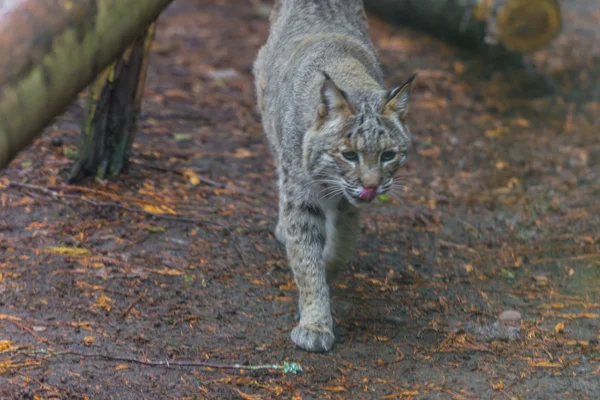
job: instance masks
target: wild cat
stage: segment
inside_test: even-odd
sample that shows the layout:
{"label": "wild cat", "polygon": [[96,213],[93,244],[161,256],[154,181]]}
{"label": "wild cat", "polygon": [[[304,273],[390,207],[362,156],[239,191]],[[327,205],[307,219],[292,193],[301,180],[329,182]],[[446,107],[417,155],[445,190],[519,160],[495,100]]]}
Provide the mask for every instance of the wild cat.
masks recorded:
{"label": "wild cat", "polygon": [[401,86],[391,90],[384,90],[382,71],[370,36],[362,0],[278,0],[275,4],[270,17],[271,26],[267,42],[260,50],[254,65],[255,83],[263,127],[271,146],[277,165],[279,193],[279,219],[275,232],[277,239],[286,246],[288,259],[299,291],[300,321],[290,335],[294,343],[307,351],[324,352],[331,350],[335,341],[328,283],[348,260],[358,234],[360,210],[393,186],[395,173],[405,161],[410,142],[410,132],[405,124],[413,76]]}

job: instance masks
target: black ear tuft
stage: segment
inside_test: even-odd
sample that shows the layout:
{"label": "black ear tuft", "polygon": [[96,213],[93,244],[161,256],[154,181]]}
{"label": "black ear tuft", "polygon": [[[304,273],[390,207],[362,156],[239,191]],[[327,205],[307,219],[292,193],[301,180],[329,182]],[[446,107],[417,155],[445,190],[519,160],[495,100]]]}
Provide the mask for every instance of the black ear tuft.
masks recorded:
{"label": "black ear tuft", "polygon": [[408,104],[410,96],[412,83],[416,77],[416,73],[409,77],[407,81],[402,85],[389,91],[387,95],[387,100],[382,113],[385,115],[397,115],[402,122],[406,119],[408,111]]}

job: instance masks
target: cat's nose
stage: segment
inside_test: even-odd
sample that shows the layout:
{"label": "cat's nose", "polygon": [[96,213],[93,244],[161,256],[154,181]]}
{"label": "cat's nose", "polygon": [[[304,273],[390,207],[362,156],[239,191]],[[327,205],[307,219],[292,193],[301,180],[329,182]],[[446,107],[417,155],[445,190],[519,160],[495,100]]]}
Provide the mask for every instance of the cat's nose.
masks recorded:
{"label": "cat's nose", "polygon": [[366,201],[372,201],[377,195],[377,187],[364,187],[361,192],[359,196],[359,199]]}

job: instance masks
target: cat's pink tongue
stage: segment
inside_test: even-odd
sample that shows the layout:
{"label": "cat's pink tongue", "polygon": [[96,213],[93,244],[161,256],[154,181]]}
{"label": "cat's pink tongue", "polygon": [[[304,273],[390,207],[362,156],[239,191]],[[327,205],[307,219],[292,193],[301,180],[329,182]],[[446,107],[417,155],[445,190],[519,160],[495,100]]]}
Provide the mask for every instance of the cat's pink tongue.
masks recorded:
{"label": "cat's pink tongue", "polygon": [[377,195],[376,191],[377,187],[364,187],[362,191],[358,197],[362,200],[369,201],[373,200],[376,196]]}

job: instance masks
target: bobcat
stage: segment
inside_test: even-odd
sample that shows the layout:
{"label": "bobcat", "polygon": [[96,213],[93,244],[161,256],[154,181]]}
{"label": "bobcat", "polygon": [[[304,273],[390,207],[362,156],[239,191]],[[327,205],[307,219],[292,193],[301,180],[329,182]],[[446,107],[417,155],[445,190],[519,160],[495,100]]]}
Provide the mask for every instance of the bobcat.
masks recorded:
{"label": "bobcat", "polygon": [[276,238],[286,246],[288,259],[299,291],[300,323],[292,330],[291,339],[296,345],[308,351],[325,352],[330,351],[335,341],[328,283],[347,261],[358,235],[360,210],[393,186],[395,173],[405,160],[410,143],[410,132],[405,124],[413,75],[405,84],[392,90],[384,90],[382,73],[374,47],[369,37],[367,18],[361,0],[278,0],[270,15],[270,32],[267,42],[260,50],[254,64],[254,71],[258,104],[264,130],[270,143],[277,165],[279,193],[279,219],[275,232]]}

